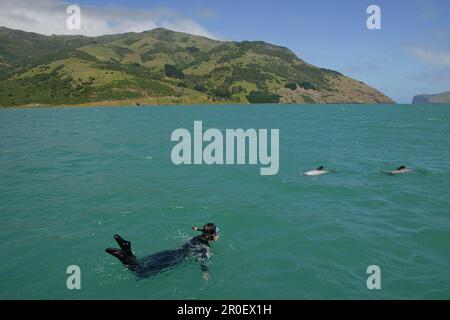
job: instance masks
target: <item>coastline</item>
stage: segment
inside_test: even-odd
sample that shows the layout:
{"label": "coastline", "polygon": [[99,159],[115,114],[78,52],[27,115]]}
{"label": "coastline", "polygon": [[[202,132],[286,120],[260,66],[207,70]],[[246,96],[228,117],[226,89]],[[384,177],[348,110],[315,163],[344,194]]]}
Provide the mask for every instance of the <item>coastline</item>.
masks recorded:
{"label": "coastline", "polygon": [[103,101],[74,104],[32,104],[12,106],[0,106],[0,110],[13,109],[32,109],[55,108],[78,108],[101,107],[133,107],[137,108],[142,107],[147,107],[188,106],[229,105],[251,106],[256,105],[302,105],[309,106],[332,105],[405,105],[409,105],[411,104],[391,103],[351,103],[347,102],[325,103],[249,103],[228,101],[214,102],[196,101],[182,102],[160,102],[156,103],[148,102],[141,100],[103,100]]}

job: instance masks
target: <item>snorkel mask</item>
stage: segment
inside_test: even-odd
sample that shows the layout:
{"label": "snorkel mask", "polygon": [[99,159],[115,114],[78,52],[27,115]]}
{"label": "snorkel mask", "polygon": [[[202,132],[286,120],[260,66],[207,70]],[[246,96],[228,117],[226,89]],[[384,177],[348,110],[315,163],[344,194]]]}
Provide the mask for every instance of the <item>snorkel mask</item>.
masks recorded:
{"label": "snorkel mask", "polygon": [[[201,232],[205,235],[210,236],[212,236],[212,240],[216,241],[219,239],[220,233],[220,229],[216,225],[212,223],[207,223],[203,228],[193,227],[192,226],[192,230]],[[214,228],[214,233],[209,233],[212,231],[211,228]]]}

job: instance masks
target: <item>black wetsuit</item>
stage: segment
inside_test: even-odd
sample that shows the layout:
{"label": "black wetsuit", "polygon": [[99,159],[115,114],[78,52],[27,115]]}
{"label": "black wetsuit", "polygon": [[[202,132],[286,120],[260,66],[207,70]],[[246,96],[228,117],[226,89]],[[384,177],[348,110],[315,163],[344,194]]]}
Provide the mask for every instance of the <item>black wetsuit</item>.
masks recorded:
{"label": "black wetsuit", "polygon": [[116,257],[139,277],[145,278],[154,276],[167,269],[175,266],[192,257],[195,257],[199,263],[202,271],[208,271],[209,259],[210,255],[211,255],[209,242],[204,235],[197,236],[191,239],[178,249],[161,251],[143,258],[136,258],[131,249],[131,242],[125,240],[118,235],[114,236],[121,249],[110,248],[106,249],[106,252]]}

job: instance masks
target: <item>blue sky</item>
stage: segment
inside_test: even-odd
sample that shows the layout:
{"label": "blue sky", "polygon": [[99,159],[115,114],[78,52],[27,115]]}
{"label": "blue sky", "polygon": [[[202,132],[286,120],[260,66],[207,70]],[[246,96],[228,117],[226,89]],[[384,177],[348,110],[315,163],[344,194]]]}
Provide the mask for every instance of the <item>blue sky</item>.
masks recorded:
{"label": "blue sky", "polygon": [[[142,29],[160,26],[210,36],[224,40],[261,40],[288,47],[304,60],[315,65],[336,70],[373,86],[400,103],[409,103],[415,93],[435,93],[450,90],[450,0],[398,0],[394,1],[380,0],[367,1],[363,0],[348,0],[344,1],[324,0],[307,1],[301,0],[191,0],[187,1],[181,0],[118,0],[114,1],[96,0],[79,0],[74,2],[68,1],[63,2],[78,4],[82,10],[86,8],[108,20],[108,13],[112,14],[111,21],[129,20],[154,22],[141,25]],[[366,26],[367,8],[371,3],[381,7],[382,30],[368,30]],[[10,21],[0,15],[0,25],[12,26]],[[28,0],[0,0],[0,4],[9,1],[11,6],[19,2]],[[44,3],[62,3],[57,0],[45,0]],[[59,33],[54,28],[47,32]],[[164,16],[163,22],[158,16]]]}

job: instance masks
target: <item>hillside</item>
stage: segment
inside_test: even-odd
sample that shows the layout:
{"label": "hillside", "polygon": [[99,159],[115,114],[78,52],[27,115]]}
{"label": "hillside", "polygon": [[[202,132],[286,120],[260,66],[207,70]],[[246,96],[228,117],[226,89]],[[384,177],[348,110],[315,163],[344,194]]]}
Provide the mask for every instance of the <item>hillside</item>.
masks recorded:
{"label": "hillside", "polygon": [[96,37],[72,36],[47,36],[0,27],[0,106],[46,105],[115,104],[245,103],[392,103],[391,99],[361,82],[347,77],[335,71],[316,67],[300,59],[289,49],[260,41],[224,42],[159,28],[141,33],[129,33]]}
{"label": "hillside", "polygon": [[413,99],[412,103],[415,104],[439,104],[450,103],[450,91],[447,91],[442,93],[436,94],[423,94],[414,96]]}

